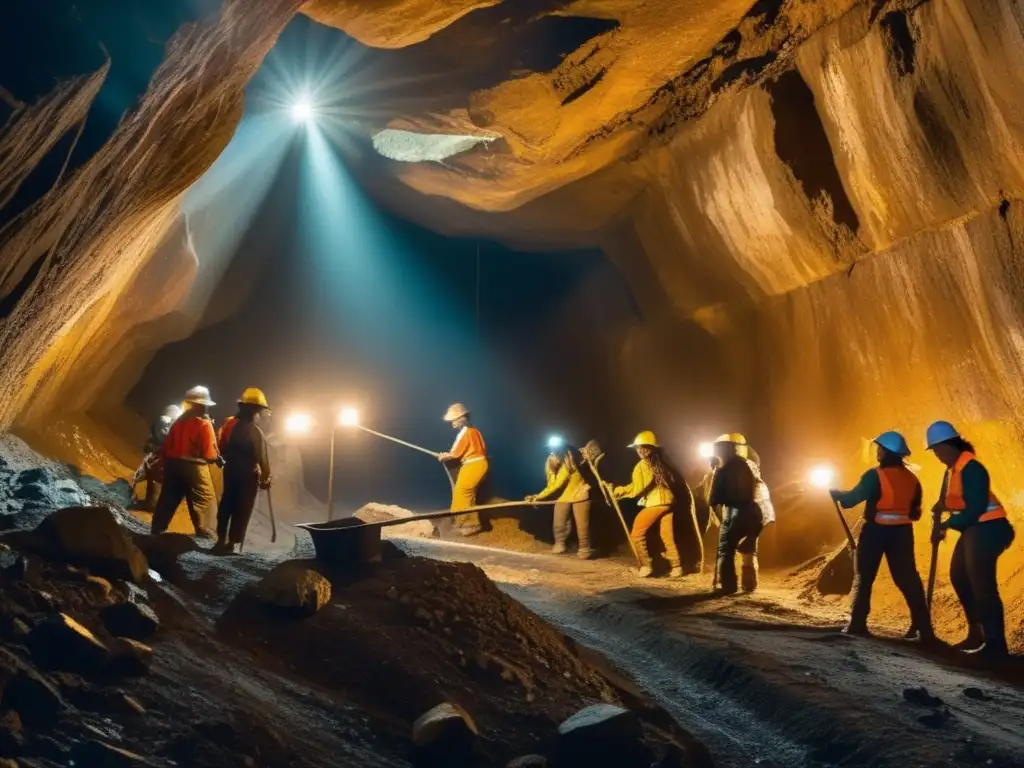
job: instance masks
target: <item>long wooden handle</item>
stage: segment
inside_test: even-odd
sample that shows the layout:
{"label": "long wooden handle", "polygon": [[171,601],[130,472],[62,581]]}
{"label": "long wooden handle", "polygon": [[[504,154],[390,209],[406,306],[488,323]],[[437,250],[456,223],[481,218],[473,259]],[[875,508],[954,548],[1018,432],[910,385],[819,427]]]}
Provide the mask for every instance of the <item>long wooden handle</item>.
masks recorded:
{"label": "long wooden handle", "polygon": [[429,455],[437,459],[441,454],[423,447],[377,431],[361,425],[352,425],[356,428],[373,435],[393,442],[415,450]]}
{"label": "long wooden handle", "polygon": [[846,520],[841,507],[838,501],[834,501],[835,507],[849,543],[851,552],[851,556],[855,556],[857,548],[856,542],[852,532],[852,530]]}
{"label": "long wooden handle", "polygon": [[606,501],[611,505],[619,518],[626,536],[626,539],[639,567],[643,567],[643,563],[634,543],[631,534],[629,527],[626,523],[625,519],[617,500],[614,496],[607,488],[595,464],[590,459],[586,459],[587,463],[596,477]]}

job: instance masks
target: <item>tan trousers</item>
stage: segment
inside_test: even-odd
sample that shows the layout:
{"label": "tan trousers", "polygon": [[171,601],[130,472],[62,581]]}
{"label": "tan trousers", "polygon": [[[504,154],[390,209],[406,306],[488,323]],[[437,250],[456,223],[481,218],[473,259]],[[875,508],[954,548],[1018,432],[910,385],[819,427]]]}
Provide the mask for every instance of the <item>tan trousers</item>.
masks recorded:
{"label": "tan trousers", "polygon": [[633,522],[631,537],[643,565],[650,565],[651,560],[647,543],[647,534],[655,524],[659,523],[659,531],[665,550],[665,555],[671,567],[675,568],[680,566],[680,557],[674,537],[673,529],[674,517],[672,506],[643,507]]}
{"label": "tan trousers", "polygon": [[151,533],[158,534],[166,531],[180,503],[184,500],[194,528],[197,533],[201,530],[212,531],[216,529],[217,501],[209,466],[176,459],[169,459],[165,462],[164,480],[151,523]]}

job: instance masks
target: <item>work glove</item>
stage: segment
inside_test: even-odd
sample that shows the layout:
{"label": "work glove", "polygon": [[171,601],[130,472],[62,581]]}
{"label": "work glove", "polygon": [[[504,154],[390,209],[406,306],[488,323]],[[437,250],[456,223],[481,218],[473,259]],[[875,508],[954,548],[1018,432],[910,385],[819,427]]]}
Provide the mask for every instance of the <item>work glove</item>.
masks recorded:
{"label": "work glove", "polygon": [[452,459],[449,453],[440,453],[437,457],[439,462],[443,463]]}
{"label": "work glove", "polygon": [[272,483],[271,478],[266,478],[268,479],[260,481],[259,486],[260,490],[270,490]]}
{"label": "work glove", "polygon": [[524,501],[531,504],[535,503],[537,499],[537,495],[528,495],[524,497]]}
{"label": "work glove", "polygon": [[912,509],[909,516],[911,520],[915,522],[921,519],[922,515],[922,511],[920,507]]}
{"label": "work glove", "polygon": [[931,509],[932,515],[938,518],[945,510],[943,504],[940,502],[936,502]]}
{"label": "work glove", "polygon": [[838,497],[841,492],[837,489],[830,489],[829,494],[833,502],[838,502]]}
{"label": "work glove", "polygon": [[712,470],[718,470],[721,466],[721,459],[717,456],[712,456],[709,460],[709,465]]}
{"label": "work glove", "polygon": [[218,456],[214,462],[218,468],[224,469],[226,463],[222,456]]}

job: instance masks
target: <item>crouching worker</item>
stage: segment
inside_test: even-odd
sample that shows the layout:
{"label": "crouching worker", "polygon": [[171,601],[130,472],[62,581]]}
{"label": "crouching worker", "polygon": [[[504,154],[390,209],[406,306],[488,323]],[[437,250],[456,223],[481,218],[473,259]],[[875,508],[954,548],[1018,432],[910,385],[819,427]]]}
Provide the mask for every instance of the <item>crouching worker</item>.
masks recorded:
{"label": "crouching worker", "polygon": [[933,534],[935,545],[952,529],[960,534],[953,551],[950,566],[950,580],[963,608],[968,624],[968,636],[955,647],[970,653],[980,653],[997,658],[1006,656],[1008,652],[1005,630],[1004,607],[1000,596],[997,577],[998,558],[1012,545],[1015,535],[1004,508],[993,492],[987,470],[976,458],[974,447],[947,422],[936,422],[927,428],[927,446],[946,467],[941,496],[933,509],[937,519],[945,511],[952,513],[946,522],[939,522]]}
{"label": "crouching worker", "polygon": [[[460,403],[455,403],[449,407],[443,418],[459,431],[450,452],[438,454],[438,458],[440,462],[457,461],[461,464],[453,489],[451,512],[474,507],[477,502],[477,494],[488,472],[489,467],[486,452],[486,446],[481,433],[470,424],[470,411]],[[461,536],[471,536],[479,533],[482,529],[479,513],[473,512],[453,517],[453,527]]]}
{"label": "crouching worker", "polygon": [[217,507],[216,496],[209,465],[222,462],[217,449],[216,438],[212,423],[207,415],[207,408],[215,405],[206,387],[196,386],[186,393],[186,410],[174,423],[168,433],[163,446],[164,480],[152,520],[151,532],[157,535],[166,531],[181,501],[185,501],[196,535],[201,538],[213,538]]}
{"label": "crouching worker", "polygon": [[670,577],[677,578],[683,575],[680,556],[674,536],[674,514],[677,510],[693,523],[693,536],[697,535],[692,493],[682,477],[666,462],[653,431],[645,431],[640,433],[629,447],[635,449],[640,459],[633,471],[631,484],[624,486],[611,486],[609,490],[615,499],[636,499],[640,509],[633,523],[630,537],[641,564],[636,575],[641,578],[651,577],[653,571],[647,540],[648,531],[657,523],[667,559],[671,568]]}
{"label": "crouching worker", "polygon": [[555,505],[553,517],[554,554],[562,554],[566,552],[568,539],[571,533],[574,519],[578,541],[577,556],[581,559],[591,558],[590,533],[591,489],[582,474],[580,468],[581,460],[574,447],[563,445],[559,440],[557,445],[549,444],[553,451],[559,450],[558,468],[553,477],[548,477],[547,485],[540,493],[526,497],[526,501],[532,502],[544,500],[558,493],[558,499]]}
{"label": "crouching worker", "polygon": [[217,530],[218,540],[212,551],[216,553],[233,553],[244,544],[247,529],[259,491],[270,487],[271,479],[265,435],[258,425],[260,417],[269,407],[263,391],[250,387],[244,391],[238,402],[238,412],[223,424],[217,437],[220,453],[224,460],[224,488],[217,518]]}
{"label": "crouching worker", "polygon": [[714,451],[719,465],[712,480],[708,498],[709,507],[718,512],[721,522],[718,550],[717,573],[720,589],[723,594],[735,594],[738,589],[735,556],[738,551],[742,558],[742,586],[745,593],[754,591],[758,584],[757,545],[766,520],[758,501],[759,475],[756,465],[741,453],[746,444],[744,436],[737,433],[721,435],[714,443]]}
{"label": "crouching worker", "polygon": [[889,431],[876,437],[878,467],[866,471],[856,486],[850,491],[830,490],[831,498],[847,509],[864,503],[864,524],[859,535],[856,553],[856,572],[850,622],[843,632],[852,635],[867,635],[872,590],[883,556],[887,562],[893,581],[902,594],[909,608],[912,623],[922,642],[934,641],[930,617],[915,559],[913,523],[921,518],[922,488],[917,476],[905,465],[905,459],[911,453],[901,433]]}

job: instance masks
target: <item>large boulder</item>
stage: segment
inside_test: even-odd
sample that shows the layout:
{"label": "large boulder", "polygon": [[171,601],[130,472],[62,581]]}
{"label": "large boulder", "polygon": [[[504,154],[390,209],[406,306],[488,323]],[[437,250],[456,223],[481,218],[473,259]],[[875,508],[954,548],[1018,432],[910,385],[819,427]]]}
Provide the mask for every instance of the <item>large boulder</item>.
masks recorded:
{"label": "large boulder", "polygon": [[100,615],[106,628],[112,635],[139,640],[146,640],[155,635],[159,628],[160,624],[157,614],[150,607],[131,601],[105,607]]}
{"label": "large boulder", "polygon": [[[393,520],[413,517],[415,513],[399,506],[369,503],[355,512],[353,516],[358,519],[367,523],[388,522]],[[404,538],[433,538],[438,536],[434,523],[428,520],[421,520],[382,528],[382,535]]]}
{"label": "large boulder", "polygon": [[610,704],[596,704],[581,709],[559,725],[561,762],[568,766],[584,766],[614,763],[622,767],[645,766],[650,765],[650,754],[641,739],[642,731],[639,719],[635,712]]}
{"label": "large boulder", "polygon": [[110,655],[109,650],[90,630],[66,614],[58,613],[48,618],[32,629],[27,639],[27,644],[34,658],[47,668],[88,674],[100,670],[106,663]]}
{"label": "large boulder", "polygon": [[459,764],[472,750],[478,730],[472,718],[461,707],[448,702],[444,702],[427,711],[414,722],[412,728],[412,742],[418,750],[435,755],[442,764]]}
{"label": "large boulder", "polygon": [[43,520],[35,530],[36,535],[50,545],[59,555],[76,564],[86,566],[96,573],[112,578],[123,579],[142,584],[147,578],[149,566],[145,555],[134,543],[124,528],[119,525],[112,512],[107,507],[70,507],[56,511]]}
{"label": "large boulder", "polygon": [[330,602],[331,596],[331,583],[307,563],[300,561],[288,561],[278,565],[265,576],[257,587],[257,597],[260,602],[270,607],[292,615],[305,617],[313,615]]}

